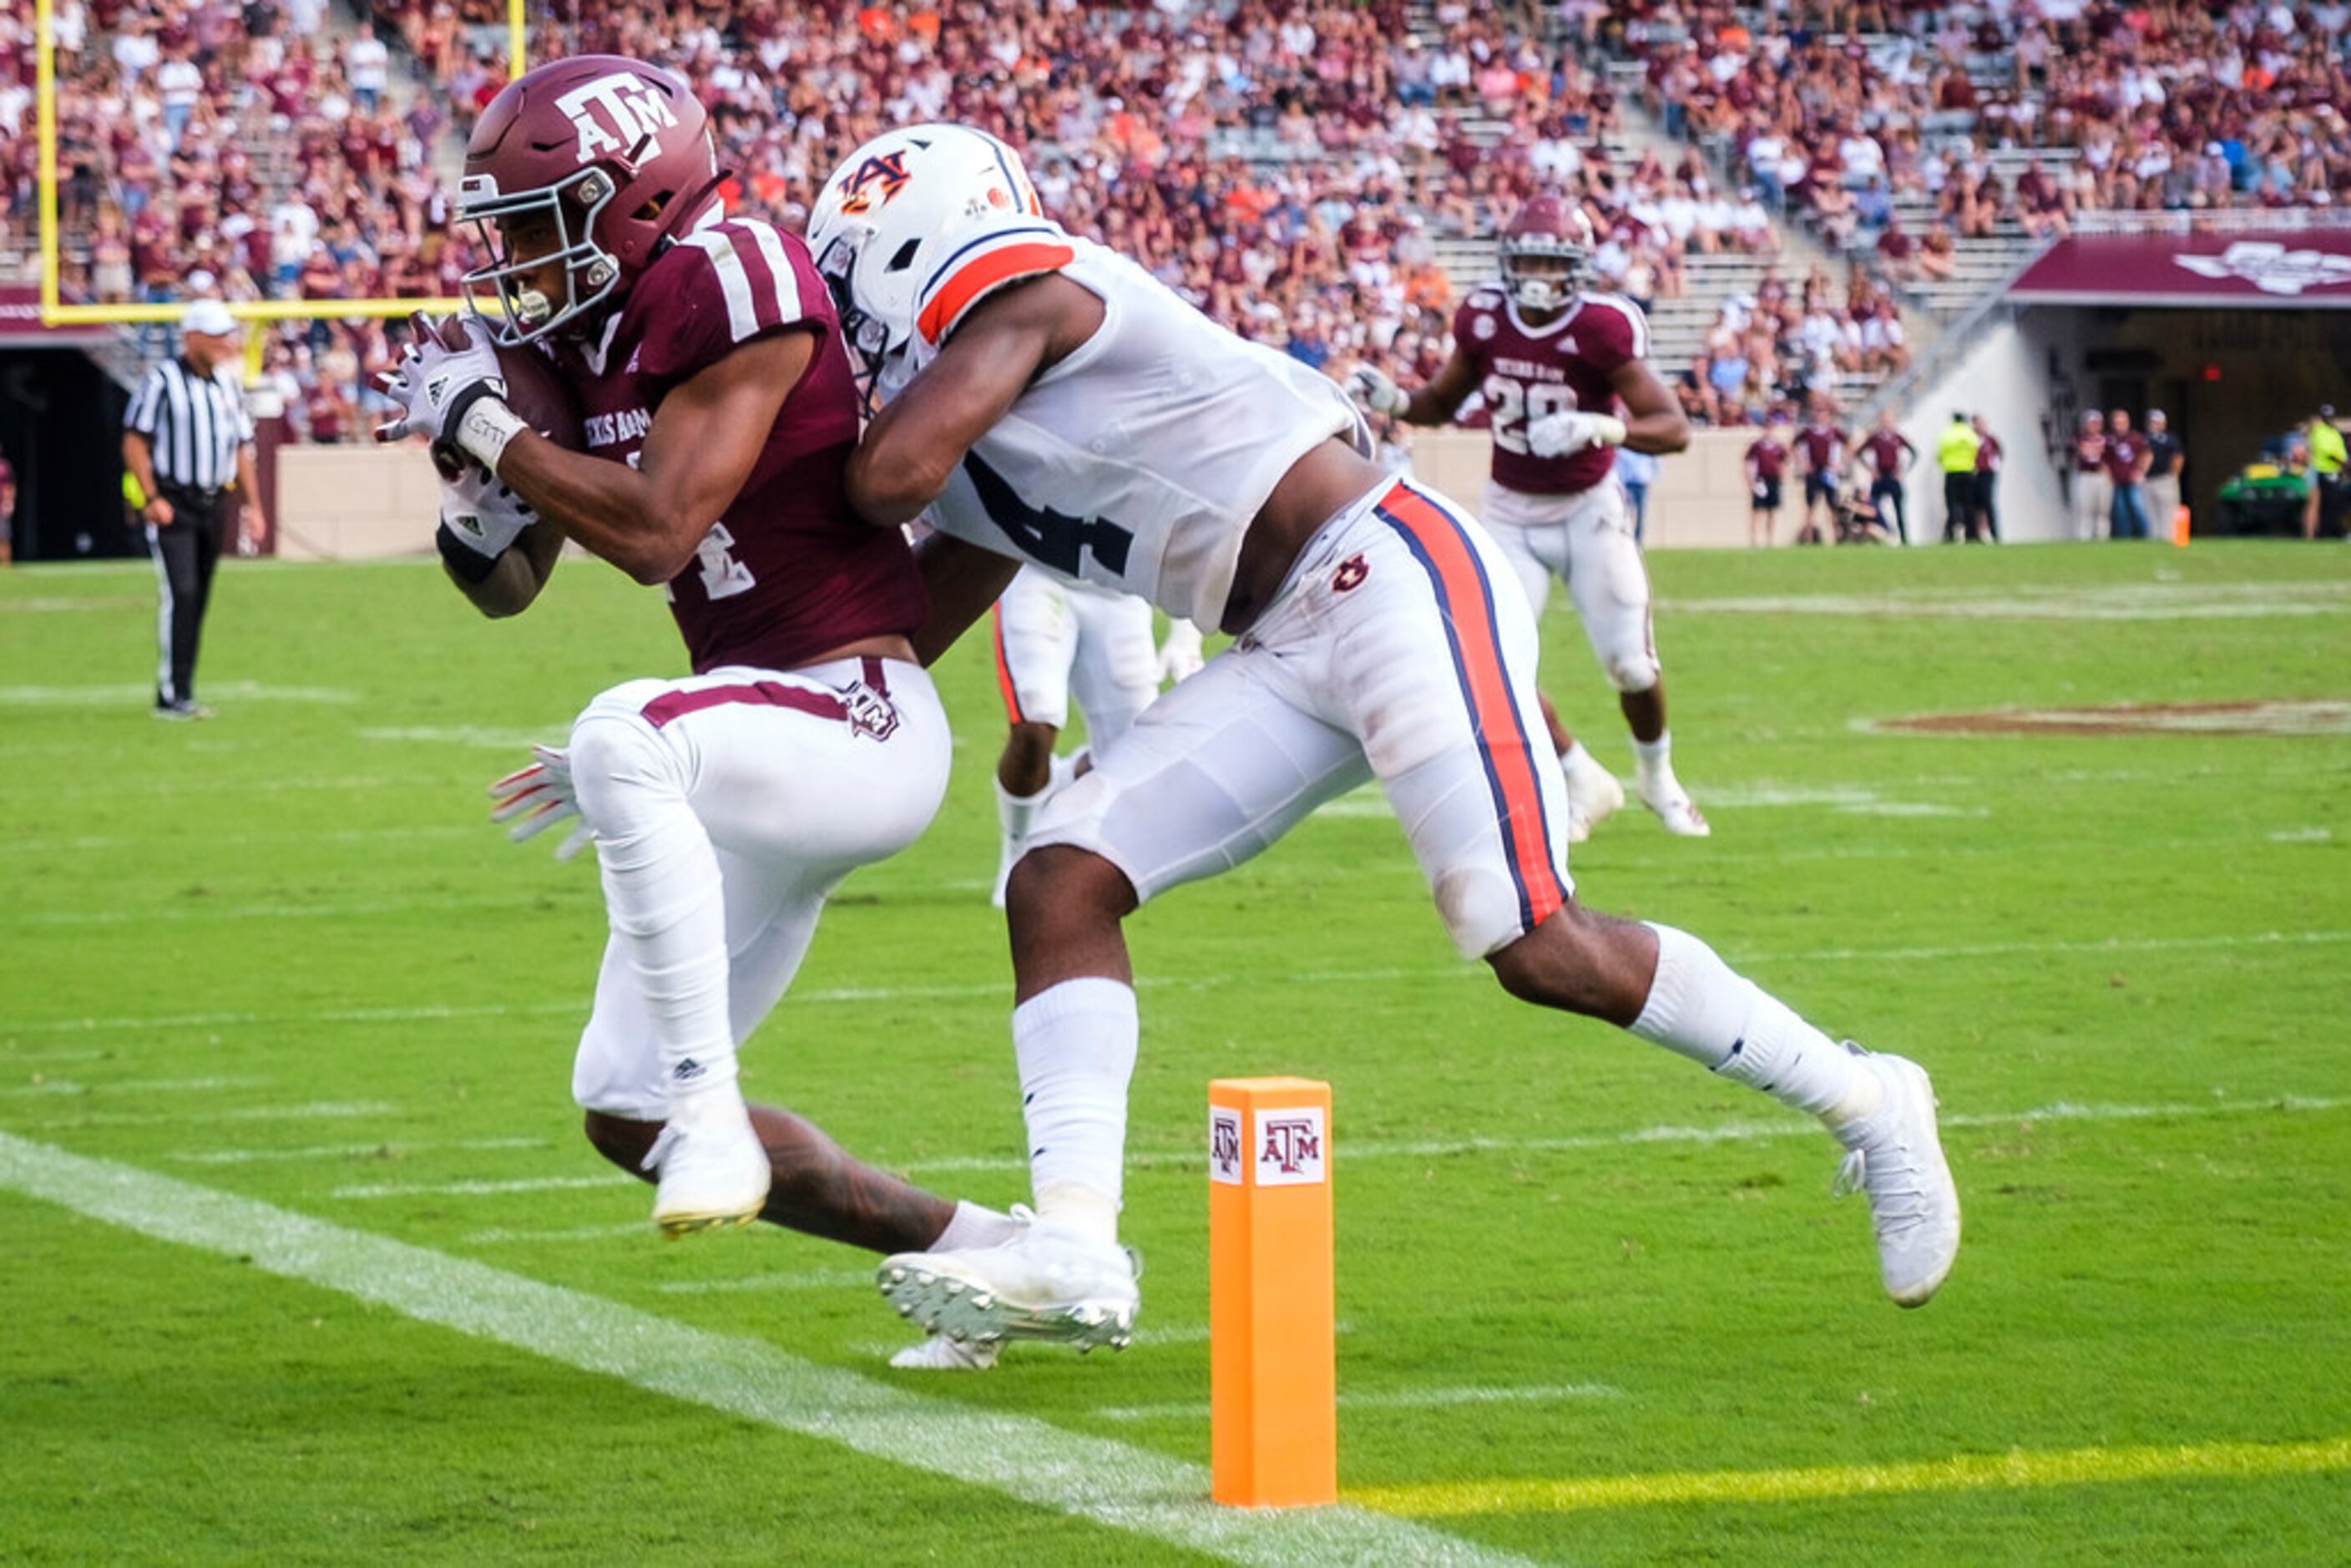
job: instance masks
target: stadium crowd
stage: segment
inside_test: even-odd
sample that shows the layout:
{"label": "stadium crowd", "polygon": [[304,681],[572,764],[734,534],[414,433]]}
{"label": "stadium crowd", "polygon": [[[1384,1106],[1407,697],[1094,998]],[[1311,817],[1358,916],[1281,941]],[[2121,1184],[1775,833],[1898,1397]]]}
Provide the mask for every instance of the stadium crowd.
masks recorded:
{"label": "stadium crowd", "polygon": [[[1555,190],[1581,202],[1600,237],[1597,280],[1646,305],[1682,295],[1691,256],[1775,251],[1774,214],[1796,213],[1859,263],[1844,287],[1817,272],[1732,298],[1689,366],[1667,365],[1694,419],[1761,423],[1833,376],[1897,371],[1908,354],[1889,283],[1951,277],[1957,242],[2017,224],[2031,235],[2064,235],[2079,210],[2351,199],[2350,0],[2220,7],[2050,0],[1959,5],[1788,0],[1761,35],[1724,0],[1568,0],[1557,6],[1441,0],[1429,36],[1409,32],[1404,0],[1143,0],[1130,8],[984,0],[820,1],[801,5],[628,0],[574,11],[560,45],[645,57],[686,75],[711,109],[737,205],[797,228],[816,186],[845,151],[890,124],[940,117],[975,121],[1024,146],[1053,214],[1144,262],[1221,321],[1336,374],[1368,359],[1409,385],[1443,362],[1453,290],[1439,246],[1495,231],[1530,193]],[[449,295],[474,257],[434,171],[506,78],[504,6],[494,0],[383,0],[359,28],[326,26],[330,0],[57,0],[68,289],[94,300]],[[285,323],[265,345],[266,368],[310,439],[353,438],[389,343],[379,323]],[[1683,147],[1677,157],[1611,152],[1620,109],[1579,43],[1642,58],[1645,96]],[[28,22],[0,19],[0,131],[27,128],[32,72]],[[2,225],[30,229],[34,140],[12,132],[0,152]],[[1934,217],[1914,234],[1892,209],[1911,195],[1932,203]],[[2051,148],[2003,181],[1991,151]],[[431,90],[394,93],[402,54]]]}
{"label": "stadium crowd", "polygon": [[[1232,9],[1166,0],[1106,19],[1070,0],[1031,9],[967,0],[940,6],[613,5],[566,29],[565,47],[642,55],[681,71],[712,108],[737,205],[796,228],[817,183],[847,149],[892,122],[942,116],[984,124],[1027,147],[1051,209],[1071,226],[1141,257],[1218,319],[1333,372],[1369,357],[1414,380],[1442,362],[1453,289],[1437,240],[1489,233],[1536,189],[1579,194],[1604,233],[1603,280],[1647,302],[1680,293],[1684,255],[1771,246],[1769,214],[1716,190],[1695,153],[1674,166],[1610,158],[1616,106],[1589,69],[1538,39],[1532,14],[1448,4],[1434,44],[1405,32],[1399,0],[1369,5],[1253,0]],[[58,31],[68,291],[94,300],[152,301],[212,292],[230,299],[451,294],[473,256],[434,173],[435,138],[465,130],[506,78],[498,7],[421,0],[376,7],[371,21],[436,87],[395,103],[389,51],[368,27],[342,37],[322,25],[325,0],[264,0],[236,7],[194,1],[62,0]],[[390,351],[379,323],[283,324],[268,334],[266,368],[310,439],[354,437],[368,382]],[[30,210],[33,152],[29,137],[10,144],[11,213]],[[30,80],[29,47],[19,35],[0,54],[0,79]]]}
{"label": "stadium crowd", "polygon": [[[1935,276],[1954,238],[1985,236],[2011,220],[2034,236],[2066,234],[2076,212],[2338,204],[2351,198],[2351,3],[2121,4],[2107,0],[1991,0],[1982,5],[1796,1],[1774,9],[1785,23],[1756,36],[1740,8],[1716,0],[1641,0],[1607,9],[1620,29],[1611,41],[1645,61],[1645,95],[1670,131],[1713,148],[1750,179],[1769,205],[1807,216],[1833,245],[1871,244],[1896,277]],[[1892,199],[1905,194],[1931,201],[1937,216],[1928,234],[1887,238]],[[2003,181],[1990,155],[2006,150],[2049,152]]]}

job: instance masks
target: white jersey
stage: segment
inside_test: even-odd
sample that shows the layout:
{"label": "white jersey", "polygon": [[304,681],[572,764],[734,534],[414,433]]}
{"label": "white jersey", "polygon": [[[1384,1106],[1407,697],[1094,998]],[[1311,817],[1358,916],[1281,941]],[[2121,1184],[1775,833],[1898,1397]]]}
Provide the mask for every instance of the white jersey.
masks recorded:
{"label": "white jersey", "polygon": [[921,290],[909,370],[926,364],[963,315],[993,290],[1022,278],[1057,271],[1101,298],[1105,319],[1089,340],[1039,378],[970,452],[928,514],[940,531],[1039,563],[1058,576],[1138,596],[1172,614],[1211,628],[1221,621],[1246,529],[1288,469],[1319,443],[1343,434],[1370,449],[1360,418],[1336,383],[1280,352],[1242,340],[1207,319],[1130,261],[1043,220],[1019,215],[954,254]]}

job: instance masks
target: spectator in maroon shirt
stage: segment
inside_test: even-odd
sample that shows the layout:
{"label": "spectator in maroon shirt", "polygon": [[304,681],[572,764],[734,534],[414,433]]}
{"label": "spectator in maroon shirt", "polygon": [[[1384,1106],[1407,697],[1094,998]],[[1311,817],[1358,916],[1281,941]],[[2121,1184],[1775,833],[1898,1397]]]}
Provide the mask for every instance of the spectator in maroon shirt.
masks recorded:
{"label": "spectator in maroon shirt", "polygon": [[1870,501],[1882,523],[1891,518],[1899,542],[1907,545],[1907,497],[1903,476],[1917,455],[1915,447],[1896,427],[1895,412],[1890,407],[1880,412],[1876,426],[1863,442],[1863,454],[1871,470]]}
{"label": "spectator in maroon shirt", "polygon": [[1989,428],[1984,415],[1978,412],[1971,420],[1980,441],[1976,466],[1975,525],[1970,530],[1969,542],[2000,542],[1996,506],[1997,479],[2004,462],[2004,448]]}
{"label": "spectator in maroon shirt", "polygon": [[2105,466],[2113,487],[2111,503],[2111,537],[2117,539],[2146,539],[2150,533],[2143,485],[2149,457],[2145,441],[2133,431],[2129,413],[2117,408],[2110,413],[2104,455]]}
{"label": "spectator in maroon shirt", "polygon": [[1782,480],[1790,454],[1784,428],[1775,424],[1766,429],[1746,450],[1744,460],[1750,497],[1750,547],[1768,547],[1773,543],[1776,520],[1782,503]]}

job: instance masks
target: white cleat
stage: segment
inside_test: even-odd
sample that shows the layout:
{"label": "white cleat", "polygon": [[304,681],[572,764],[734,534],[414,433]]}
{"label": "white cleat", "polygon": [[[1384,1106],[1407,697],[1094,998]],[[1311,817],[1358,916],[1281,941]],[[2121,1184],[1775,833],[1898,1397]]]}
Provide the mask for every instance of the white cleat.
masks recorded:
{"label": "white cleat", "polygon": [[1123,1349],[1130,1341],[1139,1306],[1138,1261],[1124,1249],[1093,1243],[1065,1228],[1037,1221],[1013,1241],[988,1248],[897,1255],[884,1260],[877,1274],[877,1287],[902,1316],[950,1342],[990,1347],[1015,1337],[1070,1343],[1083,1351],[1104,1345]]}
{"label": "white cleat", "polygon": [[1961,1221],[1959,1197],[1938,1139],[1935,1098],[1928,1074],[1915,1063],[1898,1056],[1871,1053],[1845,1042],[1884,1086],[1878,1107],[1834,1131],[1850,1152],[1840,1166],[1833,1190],[1839,1197],[1859,1188],[1868,1195],[1886,1291],[1901,1307],[1920,1307],[1934,1296],[1952,1268],[1960,1241]]}
{"label": "white cleat", "polygon": [[659,1172],[653,1221],[664,1236],[673,1240],[699,1231],[746,1226],[758,1218],[768,1195],[771,1175],[768,1158],[739,1099],[698,1110],[689,1117],[672,1115],[643,1163],[643,1169]]}
{"label": "white cleat", "polygon": [[951,1372],[983,1372],[994,1368],[1001,1353],[1001,1342],[955,1341],[941,1334],[930,1334],[919,1343],[900,1349],[890,1357],[889,1365],[896,1369]]}
{"label": "white cleat", "polygon": [[1626,796],[1622,783],[1587,752],[1580,749],[1562,756],[1562,761],[1569,806],[1569,842],[1582,842],[1588,839],[1594,827],[1623,806]]}
{"label": "white cleat", "polygon": [[1652,785],[1645,782],[1638,787],[1643,802],[1658,819],[1668,833],[1677,836],[1710,837],[1710,825],[1677,781],[1668,778]]}

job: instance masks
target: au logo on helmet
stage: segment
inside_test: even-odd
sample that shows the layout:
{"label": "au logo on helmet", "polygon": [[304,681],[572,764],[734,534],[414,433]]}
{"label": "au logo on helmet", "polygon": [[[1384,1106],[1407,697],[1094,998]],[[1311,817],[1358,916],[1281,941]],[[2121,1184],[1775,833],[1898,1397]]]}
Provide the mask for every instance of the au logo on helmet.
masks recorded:
{"label": "au logo on helmet", "polygon": [[851,214],[864,214],[878,205],[886,204],[910,181],[904,166],[905,152],[900,150],[867,157],[844,183],[841,212]]}
{"label": "au logo on helmet", "polygon": [[585,165],[609,153],[616,155],[632,171],[657,150],[659,131],[678,125],[678,120],[656,86],[630,73],[617,72],[598,78],[559,97],[555,106],[569,118],[579,134],[577,162]]}

